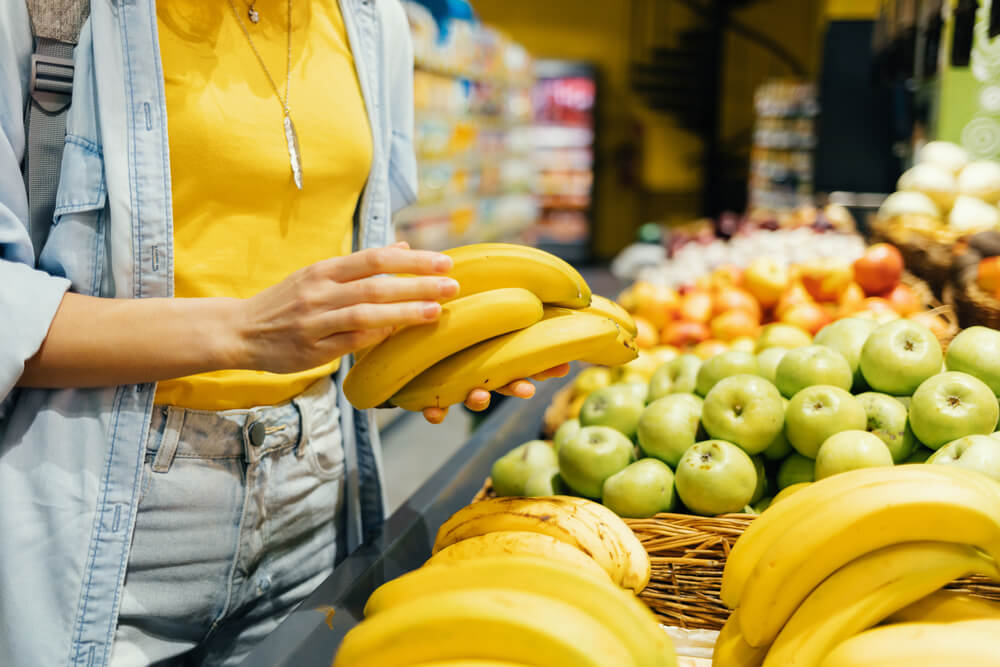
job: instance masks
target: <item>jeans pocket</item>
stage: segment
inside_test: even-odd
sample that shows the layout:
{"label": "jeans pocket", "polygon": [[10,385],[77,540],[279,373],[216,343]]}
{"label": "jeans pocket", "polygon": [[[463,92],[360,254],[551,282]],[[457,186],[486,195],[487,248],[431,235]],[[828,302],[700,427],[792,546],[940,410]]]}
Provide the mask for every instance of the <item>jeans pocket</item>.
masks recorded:
{"label": "jeans pocket", "polygon": [[315,424],[308,434],[305,443],[305,458],[313,474],[321,479],[330,480],[343,476],[345,465],[345,455],[343,447],[343,441],[338,418],[333,414],[333,418],[320,424]]}

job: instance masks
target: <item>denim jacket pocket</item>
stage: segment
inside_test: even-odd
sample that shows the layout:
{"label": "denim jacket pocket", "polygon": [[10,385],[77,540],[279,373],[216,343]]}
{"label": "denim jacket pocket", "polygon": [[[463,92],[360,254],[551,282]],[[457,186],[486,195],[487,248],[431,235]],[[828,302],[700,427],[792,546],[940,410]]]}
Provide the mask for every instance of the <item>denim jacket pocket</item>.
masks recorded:
{"label": "denim jacket pocket", "polygon": [[60,181],[56,196],[52,227],[47,241],[39,260],[39,267],[51,274],[71,279],[73,292],[90,295],[111,296],[107,294],[109,282],[105,277],[106,257],[106,220],[107,188],[104,171],[104,164],[100,146],[80,136],[67,135],[62,159]]}

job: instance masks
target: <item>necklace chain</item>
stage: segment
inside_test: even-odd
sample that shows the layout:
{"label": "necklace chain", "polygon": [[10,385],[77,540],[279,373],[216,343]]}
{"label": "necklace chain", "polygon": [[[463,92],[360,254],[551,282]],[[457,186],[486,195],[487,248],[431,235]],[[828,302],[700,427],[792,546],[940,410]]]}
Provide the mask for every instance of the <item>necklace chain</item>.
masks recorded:
{"label": "necklace chain", "polygon": [[[292,0],[288,0],[287,7],[288,14],[287,19],[286,66],[285,89],[283,97],[276,83],[254,43],[247,27],[241,18],[233,0],[228,0],[235,17],[263,71],[282,108],[284,115],[289,116],[290,110],[288,103],[289,95],[291,60],[291,22]],[[251,3],[251,8],[256,3]]]}

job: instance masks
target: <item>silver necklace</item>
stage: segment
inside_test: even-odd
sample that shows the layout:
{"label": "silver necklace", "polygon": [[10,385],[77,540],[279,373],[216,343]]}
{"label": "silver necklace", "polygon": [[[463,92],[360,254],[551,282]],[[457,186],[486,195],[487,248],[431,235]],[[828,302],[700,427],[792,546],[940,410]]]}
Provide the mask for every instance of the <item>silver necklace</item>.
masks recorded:
{"label": "silver necklace", "polygon": [[[296,131],[290,114],[289,101],[289,91],[291,60],[291,24],[292,0],[288,0],[287,50],[285,87],[284,96],[282,96],[260,53],[254,44],[249,32],[239,13],[233,0],[228,0],[235,17],[241,28],[251,49],[255,55],[269,82],[282,108],[283,116],[283,125],[289,157],[289,161],[295,184],[298,189],[302,190],[302,170],[300,149]],[[249,18],[253,21],[256,14],[251,3],[250,7],[251,13]]]}

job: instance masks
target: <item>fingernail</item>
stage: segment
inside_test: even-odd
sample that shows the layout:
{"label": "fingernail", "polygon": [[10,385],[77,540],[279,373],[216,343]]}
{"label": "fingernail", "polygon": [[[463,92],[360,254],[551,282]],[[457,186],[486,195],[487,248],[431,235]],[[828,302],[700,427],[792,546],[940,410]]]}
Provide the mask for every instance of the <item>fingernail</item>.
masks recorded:
{"label": "fingernail", "polygon": [[456,280],[449,278],[444,278],[439,281],[439,290],[442,295],[449,296],[456,294],[459,290],[459,285]]}
{"label": "fingernail", "polygon": [[443,272],[449,271],[453,265],[452,259],[445,255],[441,255],[433,260],[433,266],[436,271]]}
{"label": "fingernail", "polygon": [[421,312],[423,316],[427,319],[433,319],[437,317],[440,313],[441,305],[435,302],[431,302],[424,305]]}

